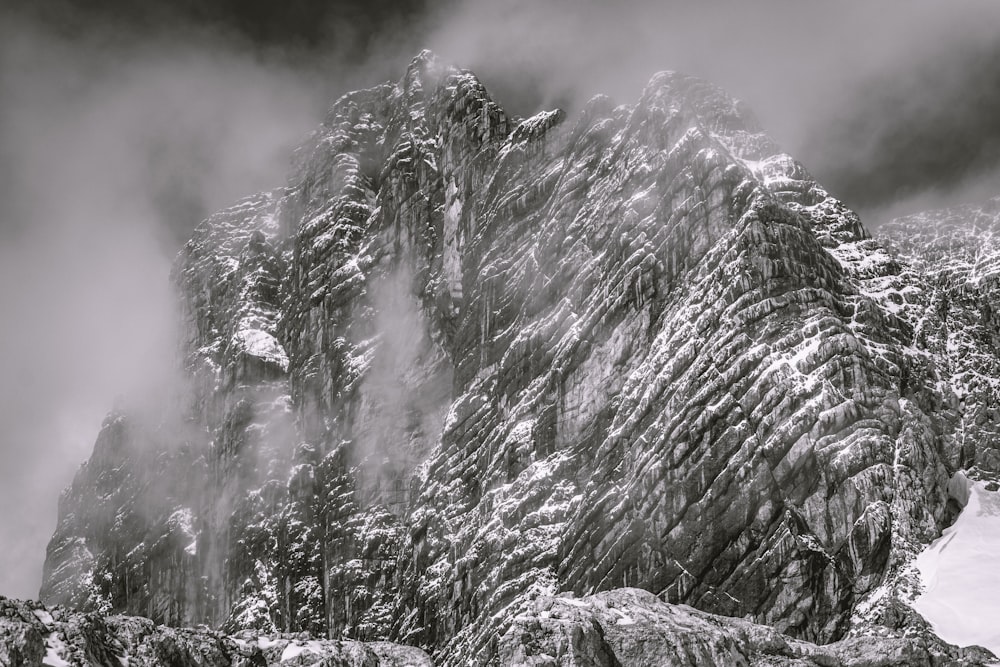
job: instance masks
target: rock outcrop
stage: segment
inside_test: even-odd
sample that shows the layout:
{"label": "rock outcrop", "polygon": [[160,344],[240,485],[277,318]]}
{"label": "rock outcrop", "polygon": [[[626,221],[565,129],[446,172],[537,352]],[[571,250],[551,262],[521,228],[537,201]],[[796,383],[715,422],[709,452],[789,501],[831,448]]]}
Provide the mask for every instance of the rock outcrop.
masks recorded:
{"label": "rock outcrop", "polygon": [[[823,647],[783,636],[772,628],[665,603],[646,590],[622,589],[579,599],[567,595],[537,598],[526,612],[517,616],[498,644],[498,660],[504,665],[617,667],[621,665],[659,667],[729,667],[737,665],[783,665],[803,667],[891,667],[977,665],[990,654],[976,648],[957,652],[959,660],[950,659],[939,643],[892,638],[842,641]],[[0,665],[7,667],[293,667],[433,667],[430,657],[420,649],[386,642],[316,639],[306,634],[259,634],[246,630],[229,636],[206,628],[180,629],[157,625],[145,618],[76,612],[0,597]]]}
{"label": "rock outcrop", "polygon": [[227,636],[203,627],[198,629],[178,629],[157,625],[145,618],[121,616],[104,617],[96,613],[83,613],[0,597],[0,665],[11,667],[251,667],[322,665],[332,667],[431,667],[433,663],[423,651],[386,642],[365,643],[354,641],[317,640],[309,637],[285,635],[261,636],[248,633]]}
{"label": "rock outcrop", "polygon": [[[641,588],[658,599],[772,626],[760,641],[741,639],[745,658],[771,649],[806,664],[898,664],[850,662],[839,649],[807,655],[779,647],[778,632],[812,643],[867,641],[910,656],[923,626],[909,608],[906,569],[915,552],[948,522],[948,479],[970,459],[992,466],[991,427],[968,415],[943,360],[918,345],[913,313],[925,270],[870,237],[856,216],[771,143],[742,105],[705,82],[669,72],[655,75],[636,104],[623,107],[597,96],[574,119],[557,110],[522,119],[509,117],[472,73],[444,66],[423,52],[399,82],[347,94],[333,105],[321,127],[297,153],[288,186],[250,198],[205,220],[181,253],[174,272],[186,316],[185,367],[190,386],[160,425],[117,412],[107,419],[92,457],[61,500],[59,525],[49,548],[42,600],[92,610],[146,615],[158,622],[404,643],[425,647],[444,665],[488,664],[529,654],[511,632],[562,645],[560,624],[523,625],[543,601],[567,592],[592,602],[623,595],[653,609],[652,600],[614,589]],[[571,641],[597,642],[607,614],[579,611]],[[985,355],[996,351],[996,316],[979,319]],[[643,653],[611,643],[611,656],[625,664]],[[983,375],[995,383],[997,356]]]}

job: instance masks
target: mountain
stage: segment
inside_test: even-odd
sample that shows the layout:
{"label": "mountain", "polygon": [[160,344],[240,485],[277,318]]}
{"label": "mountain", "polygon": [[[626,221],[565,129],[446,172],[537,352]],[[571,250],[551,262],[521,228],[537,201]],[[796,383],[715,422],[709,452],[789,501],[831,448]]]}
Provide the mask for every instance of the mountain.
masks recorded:
{"label": "mountain", "polygon": [[[249,198],[205,220],[179,255],[174,274],[184,314],[183,381],[159,412],[114,411],[104,423],[92,456],[60,500],[60,520],[47,552],[42,600],[90,612],[140,615],[173,626],[205,624],[226,632],[287,633],[423,647],[440,664],[767,664],[764,654],[809,664],[799,646],[837,642],[857,652],[808,658],[817,664],[980,664],[987,651],[958,649],[939,640],[911,605],[922,589],[913,560],[958,514],[963,496],[960,469],[996,471],[998,325],[974,258],[907,232],[922,221],[899,221],[874,240],[856,216],[770,141],[744,106],[707,82],[674,73],[656,74],[633,106],[596,96],[572,119],[555,110],[524,119],[508,116],[472,73],[446,66],[424,51],[400,80],[340,97],[310,140],[296,152],[287,186]],[[683,643],[701,641],[717,652],[697,663]],[[970,231],[963,252],[975,253],[976,235]]]}

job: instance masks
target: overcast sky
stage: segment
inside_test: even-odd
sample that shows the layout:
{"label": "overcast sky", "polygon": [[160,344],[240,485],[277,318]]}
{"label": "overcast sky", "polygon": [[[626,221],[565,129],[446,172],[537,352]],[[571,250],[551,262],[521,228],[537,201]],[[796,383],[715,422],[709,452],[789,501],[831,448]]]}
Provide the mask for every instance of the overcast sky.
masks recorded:
{"label": "overcast sky", "polygon": [[37,594],[45,545],[54,526],[57,495],[88,455],[101,420],[116,395],[142,391],[167,375],[173,314],[167,274],[175,252],[199,218],[245,194],[282,184],[289,152],[310,131],[337,93],[399,76],[416,51],[428,46],[450,61],[477,71],[502,104],[522,115],[556,105],[572,110],[599,91],[630,103],[654,71],[673,68],[712,79],[749,103],[771,135],[871,225],[892,213],[989,197],[1000,192],[1000,2],[964,0],[681,2],[568,0],[378,1],[287,0],[283,2],[184,0],[83,2],[6,0],[0,14],[0,489],[0,594],[30,598]]}

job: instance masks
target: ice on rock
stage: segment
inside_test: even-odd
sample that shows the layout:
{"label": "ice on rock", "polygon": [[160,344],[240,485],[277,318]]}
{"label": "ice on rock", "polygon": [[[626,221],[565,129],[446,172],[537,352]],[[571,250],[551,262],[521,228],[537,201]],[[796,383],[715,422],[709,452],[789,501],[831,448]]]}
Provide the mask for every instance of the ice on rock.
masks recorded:
{"label": "ice on rock", "polygon": [[284,349],[273,335],[258,329],[241,329],[234,334],[233,342],[237,349],[248,355],[276,365],[283,371],[287,370],[289,361]]}
{"label": "ice on rock", "polygon": [[65,660],[64,655],[66,655],[66,644],[57,632],[51,632],[45,636],[45,642],[46,654],[42,661],[42,665],[49,667],[72,667],[71,663]]}
{"label": "ice on rock", "polygon": [[54,624],[54,620],[51,614],[48,610],[44,609],[35,609],[31,611],[39,621],[46,626],[50,627]]}
{"label": "ice on rock", "polygon": [[167,526],[184,544],[184,552],[193,557],[197,552],[197,533],[194,526],[194,518],[191,508],[180,508],[171,514],[167,521]]}

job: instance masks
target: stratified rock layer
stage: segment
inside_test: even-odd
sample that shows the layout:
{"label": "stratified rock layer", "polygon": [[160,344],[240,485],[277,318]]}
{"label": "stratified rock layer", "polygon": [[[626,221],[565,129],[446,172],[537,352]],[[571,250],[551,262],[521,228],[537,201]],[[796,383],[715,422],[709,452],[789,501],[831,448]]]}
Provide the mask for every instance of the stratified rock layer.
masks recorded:
{"label": "stratified rock layer", "polygon": [[902,299],[907,268],[868,235],[855,216],[769,141],[741,105],[705,82],[670,73],[656,74],[633,107],[596,97],[571,121],[559,110],[522,120],[509,117],[471,73],[443,66],[424,52],[399,82],[342,96],[310,142],[298,151],[288,187],[251,198],[206,220],[182,252],[175,272],[187,318],[186,368],[192,383],[179,417],[157,429],[120,413],[108,418],[92,458],[64,497],[46,565],[43,599],[80,607],[148,615],[158,621],[402,642],[427,647],[446,665],[497,663],[518,650],[505,639],[541,596],[639,587],[663,600],[764,623],[797,638],[826,643],[856,632],[899,635],[918,622],[899,609],[894,577],[947,518],[947,480],[963,460],[955,441],[964,418],[936,358],[913,346],[914,328]]}
{"label": "stratified rock layer", "polygon": [[616,667],[620,665],[646,667],[726,665],[736,667],[758,666],[837,667],[929,667],[933,665],[976,665],[992,658],[992,654],[978,647],[958,651],[934,641],[917,641],[895,637],[845,639],[822,647],[782,635],[770,627],[757,625],[744,620],[714,616],[689,607],[665,604],[650,592],[636,589],[618,589],[584,597],[538,597],[528,611],[519,615],[499,643],[501,664],[524,665]]}
{"label": "stratified rock layer", "polygon": [[913,346],[935,360],[936,380],[943,382],[951,391],[949,398],[960,419],[954,449],[962,467],[978,469],[984,473],[1000,474],[1000,198],[995,198],[981,206],[970,205],[926,212],[896,219],[880,227],[879,235],[909,269],[902,276],[905,283],[905,307],[900,310],[914,328]]}

